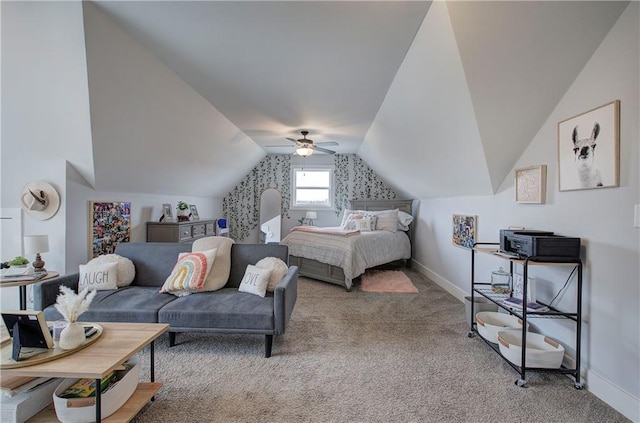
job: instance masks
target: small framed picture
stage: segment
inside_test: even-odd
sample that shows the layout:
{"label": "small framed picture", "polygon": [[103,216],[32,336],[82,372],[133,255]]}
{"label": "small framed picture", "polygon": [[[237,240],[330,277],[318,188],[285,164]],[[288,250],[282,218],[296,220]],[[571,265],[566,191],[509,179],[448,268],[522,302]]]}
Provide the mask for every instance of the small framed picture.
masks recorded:
{"label": "small framed picture", "polygon": [[546,165],[538,165],[525,168],[517,169],[515,171],[515,194],[517,203],[534,204],[543,204],[546,200]]}
{"label": "small framed picture", "polygon": [[472,249],[477,238],[477,216],[471,215],[454,214],[452,219],[453,229],[453,233],[452,240],[454,245],[463,248]]}
{"label": "small framed picture", "polygon": [[196,205],[193,204],[189,205],[192,220],[199,220],[199,216]]}
{"label": "small framed picture", "polygon": [[173,220],[172,205],[169,203],[165,203],[162,205],[163,219],[162,218],[161,221],[166,222],[173,222],[174,218]]}
{"label": "small framed picture", "polygon": [[20,311],[2,311],[2,318],[10,337],[14,337],[16,329],[20,332],[20,347],[43,348],[54,348],[53,339],[49,330],[42,311],[22,310]]}

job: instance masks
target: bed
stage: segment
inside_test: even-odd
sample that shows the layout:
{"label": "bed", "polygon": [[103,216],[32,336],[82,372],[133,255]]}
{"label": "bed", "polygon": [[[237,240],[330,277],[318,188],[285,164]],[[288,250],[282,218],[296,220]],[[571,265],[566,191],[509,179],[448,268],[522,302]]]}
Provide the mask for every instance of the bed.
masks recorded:
{"label": "bed", "polygon": [[[289,247],[289,264],[298,267],[299,275],[343,286],[348,291],[352,289],[353,281],[369,268],[400,261],[409,267],[411,256],[411,239],[412,225],[409,225],[408,230],[404,231],[399,229],[395,232],[380,230],[339,235],[327,233],[314,233],[302,230],[295,230],[288,234],[281,242]],[[412,216],[412,200],[351,200],[349,210],[381,211],[397,209]],[[325,228],[326,232],[339,231],[339,227]]]}

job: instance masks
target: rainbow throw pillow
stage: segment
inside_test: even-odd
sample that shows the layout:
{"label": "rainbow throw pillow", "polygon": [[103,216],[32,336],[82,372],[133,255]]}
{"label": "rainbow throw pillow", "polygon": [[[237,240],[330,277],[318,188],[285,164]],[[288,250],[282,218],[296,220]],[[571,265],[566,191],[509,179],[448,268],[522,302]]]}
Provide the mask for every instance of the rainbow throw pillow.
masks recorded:
{"label": "rainbow throw pillow", "polygon": [[180,253],[177,261],[171,273],[164,283],[160,291],[162,293],[170,293],[177,296],[183,296],[202,291],[207,277],[212,267],[215,257],[217,249],[206,250],[206,251],[186,253]]}

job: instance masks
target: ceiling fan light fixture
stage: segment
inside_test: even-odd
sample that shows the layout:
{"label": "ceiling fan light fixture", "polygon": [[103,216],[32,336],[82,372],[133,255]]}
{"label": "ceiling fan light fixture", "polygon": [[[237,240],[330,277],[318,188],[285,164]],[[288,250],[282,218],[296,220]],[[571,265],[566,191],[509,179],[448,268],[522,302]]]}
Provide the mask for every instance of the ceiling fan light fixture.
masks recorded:
{"label": "ceiling fan light fixture", "polygon": [[296,149],[296,154],[305,157],[307,157],[313,154],[313,149],[311,148],[305,147],[301,147]]}

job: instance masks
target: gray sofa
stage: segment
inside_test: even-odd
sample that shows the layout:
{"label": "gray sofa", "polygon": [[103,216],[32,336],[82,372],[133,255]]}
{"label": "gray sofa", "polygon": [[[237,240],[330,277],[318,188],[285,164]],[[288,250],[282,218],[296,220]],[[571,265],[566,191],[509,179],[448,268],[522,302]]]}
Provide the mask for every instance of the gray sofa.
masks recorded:
{"label": "gray sofa", "polygon": [[[277,257],[288,263],[288,249],[285,245],[269,244],[234,244],[231,249],[231,269],[228,281],[224,288],[217,291],[199,293],[181,297],[158,292],[171,272],[180,252],[191,252],[191,245],[174,243],[120,243],[114,253],[132,259],[136,270],[135,277],[131,285],[114,290],[98,291],[88,310],[80,316],[80,321],[105,322],[135,322],[166,323],[170,324],[169,335],[170,346],[174,346],[177,332],[213,332],[259,334],[265,334],[265,357],[271,357],[273,336],[284,334],[297,298],[297,267],[291,266],[274,291],[264,297],[237,291],[248,264],[254,264],[264,257]],[[61,320],[61,316],[54,306],[61,284],[78,291],[78,273],[34,284],[34,309],[44,311],[46,321]]]}

